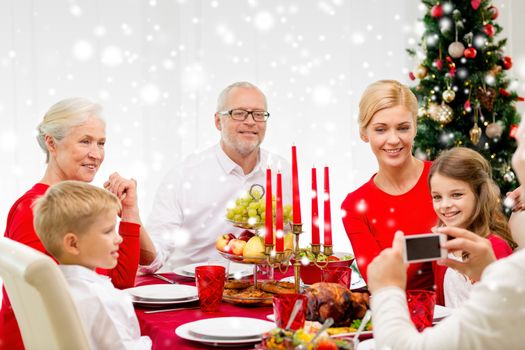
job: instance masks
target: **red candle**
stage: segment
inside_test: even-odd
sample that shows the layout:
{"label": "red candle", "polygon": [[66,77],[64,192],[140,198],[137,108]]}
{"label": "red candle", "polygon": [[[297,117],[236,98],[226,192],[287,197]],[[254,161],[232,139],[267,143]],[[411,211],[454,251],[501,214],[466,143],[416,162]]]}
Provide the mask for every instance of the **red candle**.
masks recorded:
{"label": "red candle", "polygon": [[330,199],[329,178],[329,170],[327,166],[324,169],[324,245],[332,245],[332,238],[331,217]]}
{"label": "red candle", "polygon": [[265,226],[266,230],[265,239],[265,245],[273,245],[273,224],[272,201],[272,178],[271,169],[267,167],[266,174],[266,195]]}
{"label": "red candle", "polygon": [[312,196],[311,201],[312,223],[311,227],[312,235],[312,244],[320,244],[319,221],[318,223],[319,216],[318,205],[317,184],[316,169],[317,168],[313,167],[311,173],[312,171]]}
{"label": "red candle", "polygon": [[276,202],[276,233],[277,231],[276,240],[276,252],[284,252],[283,225],[283,215],[282,192],[282,176],[279,170],[277,176]]}
{"label": "red candle", "polygon": [[299,192],[298,168],[297,161],[296,146],[294,144],[292,147],[292,183],[293,215],[293,224],[300,224],[302,220],[301,219],[300,197]]}

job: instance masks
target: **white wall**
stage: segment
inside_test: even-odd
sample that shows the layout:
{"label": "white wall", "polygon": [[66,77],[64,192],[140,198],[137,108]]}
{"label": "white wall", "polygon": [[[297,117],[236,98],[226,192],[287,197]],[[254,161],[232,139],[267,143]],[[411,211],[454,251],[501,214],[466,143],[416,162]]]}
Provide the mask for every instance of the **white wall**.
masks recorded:
{"label": "white wall", "polygon": [[[12,202],[42,177],[45,158],[35,142],[35,128],[50,105],[65,97],[82,96],[98,100],[104,105],[108,128],[107,158],[94,183],[101,184],[113,170],[139,180],[141,210],[145,218],[149,212],[154,193],[162,174],[175,162],[194,150],[203,148],[219,140],[212,119],[217,94],[226,85],[239,79],[257,83],[267,94],[271,113],[264,147],[289,157],[292,142],[298,146],[303,200],[303,217],[309,217],[308,184],[311,164],[331,166],[335,234],[334,241],[338,250],[349,250],[350,246],[336,212],[346,194],[368,179],[377,167],[368,146],[358,140],[356,120],[358,98],[367,84],[381,78],[393,78],[409,83],[406,72],[416,64],[405,54],[405,49],[419,40],[420,34],[414,32],[416,20],[422,15],[419,2],[410,0],[388,1],[373,0],[365,1],[321,0],[317,1],[137,0],[46,0],[3,0],[0,4],[0,162],[3,166],[0,184],[0,228],[5,227],[5,219]],[[525,58],[524,23],[518,15],[524,12],[524,2],[515,1],[494,1],[501,11],[500,22],[509,41],[506,53],[514,57],[515,67],[510,74],[520,78],[519,92],[525,94]]]}

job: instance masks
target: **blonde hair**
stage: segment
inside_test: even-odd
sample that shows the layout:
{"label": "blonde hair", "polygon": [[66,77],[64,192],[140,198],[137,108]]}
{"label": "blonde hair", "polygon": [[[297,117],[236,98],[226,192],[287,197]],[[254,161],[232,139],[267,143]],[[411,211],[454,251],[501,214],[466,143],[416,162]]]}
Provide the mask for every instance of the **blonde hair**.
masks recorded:
{"label": "blonde hair", "polygon": [[120,211],[121,205],[117,197],[107,190],[79,181],[63,181],[49,188],[45,195],[36,200],[33,207],[34,213],[34,226],[38,236],[48,252],[57,258],[61,253],[61,243],[64,236],[68,233],[84,234],[95,221],[99,215],[108,210],[113,210]]}
{"label": "blonde hair", "polygon": [[417,120],[418,102],[416,97],[408,87],[395,80],[379,80],[369,85],[363,93],[359,105],[359,113],[358,120],[360,131],[360,133],[363,133],[365,128],[367,127],[374,115],[381,110],[398,106],[403,106],[411,112],[414,123],[414,128],[417,124]]}
{"label": "blonde hair", "polygon": [[57,141],[63,140],[70,128],[77,126],[87,121],[91,117],[95,117],[103,120],[100,115],[102,111],[102,106],[84,98],[69,98],[60,101],[51,106],[43,118],[42,122],[37,126],[37,141],[46,154],[46,163],[49,163],[49,152],[45,140],[47,134]]}
{"label": "blonde hair", "polygon": [[257,91],[263,96],[265,105],[265,108],[267,108],[267,100],[265,95],[264,94],[258,87],[251,83],[244,81],[240,82],[236,82],[231,84],[221,91],[221,92],[218,97],[217,104],[217,111],[215,112],[220,112],[224,110],[226,107],[226,101],[231,91],[235,88],[249,88],[253,89]]}
{"label": "blonde hair", "polygon": [[[428,178],[429,188],[431,188],[430,182],[433,175],[437,173],[447,177],[467,183],[475,195],[475,210],[467,226],[467,229],[483,237],[493,233],[498,235],[506,241],[512,249],[516,248],[517,244],[512,238],[509,226],[507,220],[502,211],[500,200],[500,193],[499,189],[492,178],[492,171],[489,162],[479,153],[471,149],[463,147],[456,147],[449,150],[443,151],[433,163],[430,169]],[[441,226],[444,223],[438,222]]]}

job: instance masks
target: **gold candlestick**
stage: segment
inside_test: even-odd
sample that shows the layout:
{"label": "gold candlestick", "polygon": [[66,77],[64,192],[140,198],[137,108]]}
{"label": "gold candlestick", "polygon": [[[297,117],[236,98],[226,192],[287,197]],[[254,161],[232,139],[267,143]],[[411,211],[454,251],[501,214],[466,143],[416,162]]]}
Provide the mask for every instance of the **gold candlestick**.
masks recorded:
{"label": "gold candlestick", "polygon": [[324,245],[324,252],[323,250],[324,255],[328,256],[326,257],[333,255],[333,246],[331,245]]}
{"label": "gold candlestick", "polygon": [[294,260],[294,275],[295,291],[296,293],[300,293],[300,264],[301,266],[300,258],[299,241],[300,235],[302,232],[302,223],[296,224],[292,223],[291,225],[292,229],[292,232],[295,236]]}

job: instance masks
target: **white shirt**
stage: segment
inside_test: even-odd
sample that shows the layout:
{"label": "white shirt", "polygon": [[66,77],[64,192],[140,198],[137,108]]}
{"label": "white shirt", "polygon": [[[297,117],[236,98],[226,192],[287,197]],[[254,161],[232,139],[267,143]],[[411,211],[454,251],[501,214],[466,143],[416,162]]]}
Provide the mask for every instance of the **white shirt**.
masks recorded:
{"label": "white shirt", "polygon": [[460,308],[456,309],[452,315],[446,318],[434,327],[425,329],[422,333],[418,333],[410,320],[404,291],[396,287],[383,288],[374,294],[371,301],[371,306],[373,313],[374,335],[377,349],[405,350],[426,349],[432,350],[451,349],[459,349],[464,350],[473,349],[524,349],[525,339],[525,249],[489,265],[485,270],[480,281],[474,284],[469,297]]}
{"label": "white shirt", "polygon": [[[465,300],[467,300],[473,285],[467,277],[456,270],[451,268],[447,268],[445,273],[443,285],[445,302],[446,307],[456,308],[461,306]],[[462,258],[456,256],[452,253],[448,253],[448,258],[453,259],[457,261],[462,261]]]}
{"label": "white shirt", "polygon": [[226,210],[228,206],[234,204],[235,200],[250,189],[251,184],[259,184],[266,188],[266,171],[269,156],[272,167],[272,191],[275,196],[276,184],[276,169],[281,166],[284,204],[290,203],[291,181],[289,163],[282,157],[260,150],[259,160],[251,173],[245,174],[240,166],[230,159],[218,144],[202,152],[191,155],[169,172],[162,182],[156,195],[147,228],[156,247],[157,257],[149,266],[141,266],[140,272],[153,272],[164,266],[163,270],[168,271],[187,264],[220,258],[215,246],[216,239],[223,234],[230,233],[239,234],[243,229],[234,228],[226,219]]}
{"label": "white shirt", "polygon": [[69,284],[71,293],[83,324],[92,349],[115,349],[151,349],[152,344],[150,338],[146,336],[140,336],[140,330],[137,318],[129,295],[115,288],[108,277],[100,275],[90,269],[77,265],[58,265]]}

